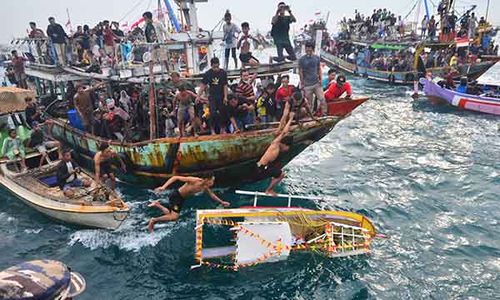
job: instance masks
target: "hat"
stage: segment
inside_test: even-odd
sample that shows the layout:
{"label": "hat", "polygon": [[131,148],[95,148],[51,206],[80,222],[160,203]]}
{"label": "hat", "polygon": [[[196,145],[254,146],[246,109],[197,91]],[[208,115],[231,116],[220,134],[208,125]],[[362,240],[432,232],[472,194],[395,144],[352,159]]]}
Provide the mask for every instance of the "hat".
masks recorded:
{"label": "hat", "polygon": [[108,109],[112,109],[115,108],[115,103],[114,99],[109,98],[109,99],[106,100],[106,104]]}

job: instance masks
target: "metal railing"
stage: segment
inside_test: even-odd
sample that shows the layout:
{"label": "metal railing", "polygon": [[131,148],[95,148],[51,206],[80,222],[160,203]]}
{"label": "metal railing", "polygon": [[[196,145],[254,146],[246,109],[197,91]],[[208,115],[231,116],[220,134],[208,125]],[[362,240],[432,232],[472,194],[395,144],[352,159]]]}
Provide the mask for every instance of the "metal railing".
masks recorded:
{"label": "metal railing", "polygon": [[297,195],[285,194],[270,195],[262,192],[252,191],[236,190],[235,193],[241,195],[243,195],[254,196],[253,207],[257,207],[258,198],[261,197],[277,198],[288,199],[287,207],[291,207],[292,201],[292,199],[309,200],[325,201],[326,200],[336,200],[336,199],[329,197],[307,196],[301,196]]}

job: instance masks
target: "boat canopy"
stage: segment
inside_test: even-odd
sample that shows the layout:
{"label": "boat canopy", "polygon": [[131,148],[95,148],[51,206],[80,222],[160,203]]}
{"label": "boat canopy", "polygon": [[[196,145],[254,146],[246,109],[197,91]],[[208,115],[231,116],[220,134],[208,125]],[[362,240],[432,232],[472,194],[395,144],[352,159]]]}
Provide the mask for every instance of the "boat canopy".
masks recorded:
{"label": "boat canopy", "polygon": [[408,48],[409,47],[405,45],[393,44],[388,44],[376,43],[370,46],[370,47],[374,49],[381,50],[404,50]]}
{"label": "boat canopy", "polygon": [[35,92],[30,90],[23,89],[12,87],[0,87],[0,114],[4,114],[12,112],[24,111],[26,107],[25,99],[28,97],[35,98]]}

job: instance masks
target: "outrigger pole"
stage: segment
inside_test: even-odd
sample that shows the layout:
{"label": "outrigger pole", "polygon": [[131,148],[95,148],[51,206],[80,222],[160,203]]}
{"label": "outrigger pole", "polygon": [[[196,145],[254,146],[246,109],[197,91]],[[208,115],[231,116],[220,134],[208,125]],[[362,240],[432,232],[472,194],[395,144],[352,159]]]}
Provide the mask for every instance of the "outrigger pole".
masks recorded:
{"label": "outrigger pole", "polygon": [[176,31],[176,32],[180,32],[181,31],[181,27],[175,15],[174,10],[169,0],[166,0],[164,1],[167,9],[170,21],[172,24],[172,25]]}
{"label": "outrigger pole", "polygon": [[488,19],[489,9],[490,4],[490,0],[488,0],[487,3],[487,5],[485,17],[485,21],[489,20]]}
{"label": "outrigger pole", "polygon": [[427,21],[431,20],[430,19],[429,9],[428,5],[427,0],[424,0],[424,2],[426,13]]}

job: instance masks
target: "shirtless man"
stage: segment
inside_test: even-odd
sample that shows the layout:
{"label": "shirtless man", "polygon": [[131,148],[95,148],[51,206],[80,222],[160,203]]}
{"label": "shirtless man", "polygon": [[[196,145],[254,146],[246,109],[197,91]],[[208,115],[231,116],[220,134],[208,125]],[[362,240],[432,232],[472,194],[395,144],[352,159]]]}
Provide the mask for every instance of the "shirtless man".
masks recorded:
{"label": "shirtless man", "polygon": [[255,58],[250,50],[250,45],[251,47],[250,41],[255,41],[253,42],[259,43],[259,41],[249,34],[249,30],[250,30],[248,21],[241,24],[242,34],[237,44],[237,48],[240,49],[240,54],[239,58],[243,66],[257,66],[260,64],[259,60]]}
{"label": "shirtless man", "polygon": [[214,201],[219,203],[226,207],[230,205],[230,203],[222,200],[210,189],[214,185],[215,177],[211,175],[205,178],[174,176],[169,179],[165,184],[155,189],[155,192],[161,192],[166,190],[170,186],[178,181],[185,183],[180,188],[173,191],[169,197],[169,207],[162,206],[159,201],[155,201],[148,205],[151,207],[156,207],[161,210],[164,214],[163,216],[156,218],[151,218],[148,225],[148,231],[153,232],[155,223],[164,222],[176,221],[179,217],[180,212],[185,201],[190,197],[198,193],[203,192],[207,193]]}
{"label": "shirtless man", "polygon": [[289,133],[291,124],[294,118],[290,118],[286,124],[283,130],[278,130],[277,137],[273,141],[257,164],[257,173],[262,177],[272,177],[271,182],[265,193],[273,196],[277,195],[274,189],[277,184],[283,180],[285,174],[280,167],[276,166],[276,161],[281,153],[288,152],[293,142],[293,137],[289,136],[285,136]]}
{"label": "shirtless man", "polygon": [[74,97],[74,104],[82,123],[85,128],[86,132],[91,132],[92,128],[92,116],[94,108],[93,107],[91,95],[90,93],[94,91],[105,87],[106,83],[102,82],[94,87],[90,87],[85,89],[83,85],[77,85],[77,92]]}
{"label": "shirtless man", "polygon": [[126,166],[125,164],[118,154],[111,149],[108,143],[101,143],[98,149],[99,151],[95,154],[94,159],[95,176],[95,180],[97,184],[104,183],[104,185],[109,178],[111,184],[110,189],[114,190],[116,186],[116,178],[114,172],[113,174],[112,166],[114,162],[113,160],[117,159],[121,166],[121,170],[126,173]]}
{"label": "shirtless man", "polygon": [[174,99],[174,107],[176,106],[178,107],[177,114],[177,119],[180,136],[181,137],[185,136],[185,117],[186,111],[189,115],[189,119],[194,128],[195,135],[197,135],[199,131],[198,124],[200,123],[195,120],[194,100],[198,101],[199,98],[198,95],[187,89],[185,85],[181,84],[178,88],[179,91],[176,95]]}

